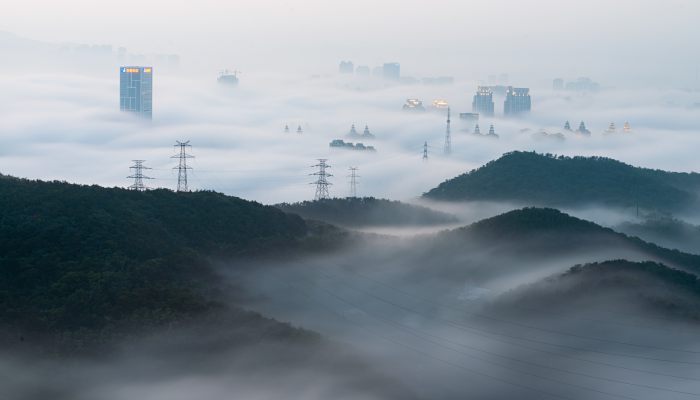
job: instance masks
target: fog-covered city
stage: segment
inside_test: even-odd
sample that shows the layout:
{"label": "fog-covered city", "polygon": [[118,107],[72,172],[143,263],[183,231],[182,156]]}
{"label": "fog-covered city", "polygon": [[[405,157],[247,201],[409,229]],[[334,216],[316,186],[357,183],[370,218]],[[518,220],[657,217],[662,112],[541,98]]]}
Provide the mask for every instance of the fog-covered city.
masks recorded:
{"label": "fog-covered city", "polygon": [[0,136],[0,390],[7,399],[544,399],[688,399],[700,397],[700,157],[700,55],[696,50],[700,4],[690,1],[550,1],[432,2],[381,0],[337,4],[314,0],[175,3],[10,0],[0,15]]}

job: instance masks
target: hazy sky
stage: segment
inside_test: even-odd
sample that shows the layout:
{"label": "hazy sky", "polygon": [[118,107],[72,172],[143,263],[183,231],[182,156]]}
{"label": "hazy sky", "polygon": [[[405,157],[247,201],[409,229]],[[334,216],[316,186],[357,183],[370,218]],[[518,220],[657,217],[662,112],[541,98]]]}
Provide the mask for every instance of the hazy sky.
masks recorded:
{"label": "hazy sky", "polygon": [[424,1],[408,0],[358,0],[346,2],[319,0],[292,1],[248,0],[227,1],[201,0],[196,2],[168,1],[6,0],[0,18],[0,29],[38,40],[121,45],[134,52],[167,52],[183,54],[185,64],[204,65],[205,60],[248,70],[301,69],[318,72],[332,71],[337,61],[346,58],[371,65],[387,61],[400,61],[405,72],[410,75],[450,74],[470,78],[475,74],[509,72],[513,77],[544,78],[589,75],[600,80],[605,77],[626,82],[663,83],[665,79],[676,85],[693,85],[700,56],[695,50],[700,31],[696,22],[700,16],[700,2],[692,0],[651,1],[647,0],[533,0],[529,1],[507,0],[475,1],[453,0]]}

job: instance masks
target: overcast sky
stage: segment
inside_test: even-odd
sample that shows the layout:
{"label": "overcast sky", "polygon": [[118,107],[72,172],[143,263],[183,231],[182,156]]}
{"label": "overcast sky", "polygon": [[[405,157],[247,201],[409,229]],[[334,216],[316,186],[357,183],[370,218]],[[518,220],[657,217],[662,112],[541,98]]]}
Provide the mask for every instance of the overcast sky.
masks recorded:
{"label": "overcast sky", "polygon": [[0,17],[0,29],[37,40],[111,44],[142,53],[164,52],[181,54],[186,65],[203,67],[210,64],[233,65],[245,71],[284,70],[324,72],[333,71],[338,60],[347,58],[361,64],[377,65],[385,61],[399,61],[407,75],[430,75],[449,74],[464,78],[504,72],[522,80],[547,80],[557,76],[589,76],[612,85],[672,84],[678,86],[694,86],[700,58],[696,43],[699,37],[700,2],[693,0],[652,1],[648,0],[500,0],[478,1],[452,0],[358,0],[343,2],[320,0],[292,1],[251,0],[219,1],[215,0],[173,1],[4,0]]}

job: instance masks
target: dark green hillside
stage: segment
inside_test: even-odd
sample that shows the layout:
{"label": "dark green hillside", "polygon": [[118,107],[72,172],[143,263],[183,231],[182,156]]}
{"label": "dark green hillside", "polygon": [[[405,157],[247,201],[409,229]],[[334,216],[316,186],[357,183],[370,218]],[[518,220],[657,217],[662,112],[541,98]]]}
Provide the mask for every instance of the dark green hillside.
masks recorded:
{"label": "dark green hillside", "polygon": [[518,312],[523,313],[523,307],[532,307],[534,313],[544,309],[581,310],[595,309],[601,307],[606,310],[622,307],[633,307],[639,310],[654,311],[666,317],[674,316],[683,318],[700,319],[700,282],[696,275],[673,269],[659,263],[649,262],[632,262],[624,260],[614,260],[575,266],[563,274],[550,277],[535,283],[523,286],[501,296],[496,303],[507,309],[516,304]]}
{"label": "dark green hillside", "polygon": [[427,208],[384,199],[378,199],[371,197],[363,198],[337,198],[289,204],[285,203],[276,206],[284,211],[297,214],[307,219],[313,219],[339,225],[356,227],[361,226],[383,225],[404,226],[433,225],[457,222],[456,218],[450,215],[435,211]]}
{"label": "dark green hillside", "polygon": [[308,227],[302,219],[273,208],[212,192],[176,193],[165,190],[135,192],[122,189],[25,180],[3,177],[0,181],[0,324],[4,329],[27,335],[42,333],[49,337],[68,332],[112,332],[127,325],[159,325],[202,313],[214,307],[209,285],[211,277],[208,260],[213,257],[251,256],[261,252],[283,251],[296,245],[307,235]]}
{"label": "dark green hillside", "polygon": [[643,209],[673,212],[682,212],[700,204],[700,174],[668,172],[634,167],[615,160],[599,157],[569,157],[538,154],[533,152],[511,152],[477,169],[446,181],[423,195],[428,198],[447,201],[481,200],[512,201],[541,206],[571,206],[593,204],[623,208],[638,206]]}
{"label": "dark green hillside", "polygon": [[512,211],[480,221],[466,227],[441,233],[435,241],[435,245],[442,251],[469,252],[472,247],[476,251],[487,248],[498,248],[498,255],[527,256],[545,260],[555,256],[581,254],[608,254],[623,251],[633,251],[651,260],[657,260],[677,267],[700,272],[700,256],[658,246],[635,237],[631,237],[588,221],[573,217],[554,209],[542,208],[526,208]]}

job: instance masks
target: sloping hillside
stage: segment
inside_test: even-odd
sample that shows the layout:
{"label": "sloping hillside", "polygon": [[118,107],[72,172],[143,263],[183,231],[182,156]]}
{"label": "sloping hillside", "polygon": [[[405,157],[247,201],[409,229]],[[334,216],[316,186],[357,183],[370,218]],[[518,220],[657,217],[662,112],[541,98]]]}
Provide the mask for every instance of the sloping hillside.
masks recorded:
{"label": "sloping hillside", "polygon": [[683,212],[699,204],[700,174],[678,173],[634,167],[612,159],[597,157],[570,157],[546,155],[527,152],[511,152],[477,169],[446,181],[423,195],[428,198],[447,201],[481,200],[514,201],[537,206],[552,206],[601,205],[622,208],[639,207],[643,209],[671,212]]}
{"label": "sloping hillside", "polygon": [[367,197],[363,198],[337,198],[289,204],[285,203],[276,206],[284,211],[297,214],[307,219],[312,219],[349,227],[389,225],[394,226],[412,226],[444,224],[458,222],[455,217],[423,207],[390,200]]}

